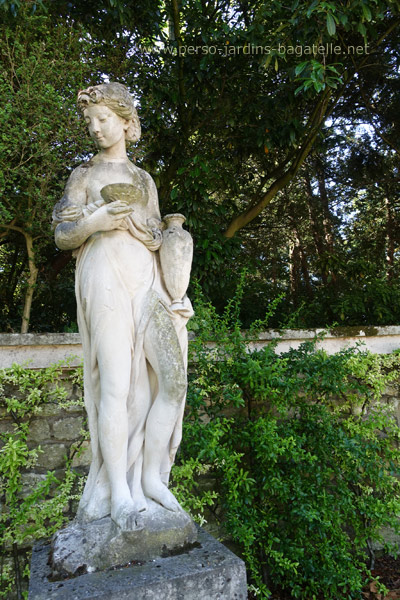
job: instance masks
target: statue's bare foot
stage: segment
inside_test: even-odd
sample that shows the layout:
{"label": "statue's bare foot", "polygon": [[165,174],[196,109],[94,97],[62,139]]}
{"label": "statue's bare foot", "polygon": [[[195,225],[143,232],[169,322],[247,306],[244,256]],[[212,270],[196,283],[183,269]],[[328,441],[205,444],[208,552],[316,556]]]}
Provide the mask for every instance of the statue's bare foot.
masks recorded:
{"label": "statue's bare foot", "polygon": [[143,523],[141,518],[135,508],[135,503],[131,500],[127,501],[117,502],[112,504],[111,518],[118,527],[123,531],[131,531],[139,529],[143,527]]}
{"label": "statue's bare foot", "polygon": [[132,493],[133,502],[135,509],[138,513],[147,511],[148,507],[146,499],[141,489],[138,492],[137,490]]}
{"label": "statue's bare foot", "polygon": [[166,486],[162,483],[160,479],[147,477],[143,482],[143,489],[146,496],[153,499],[167,509],[176,512],[182,509],[180,505],[174,496]]}

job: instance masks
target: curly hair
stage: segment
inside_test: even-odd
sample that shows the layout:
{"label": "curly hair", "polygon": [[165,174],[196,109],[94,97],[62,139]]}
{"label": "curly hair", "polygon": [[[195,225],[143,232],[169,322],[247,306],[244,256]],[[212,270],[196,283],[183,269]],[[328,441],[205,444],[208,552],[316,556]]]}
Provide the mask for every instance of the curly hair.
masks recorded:
{"label": "curly hair", "polygon": [[134,142],[140,138],[141,132],[140,122],[138,116],[132,97],[127,87],[119,83],[114,82],[101,84],[87,88],[78,92],[77,103],[79,108],[82,112],[91,104],[104,104],[120,117],[131,122],[125,134],[126,141]]}

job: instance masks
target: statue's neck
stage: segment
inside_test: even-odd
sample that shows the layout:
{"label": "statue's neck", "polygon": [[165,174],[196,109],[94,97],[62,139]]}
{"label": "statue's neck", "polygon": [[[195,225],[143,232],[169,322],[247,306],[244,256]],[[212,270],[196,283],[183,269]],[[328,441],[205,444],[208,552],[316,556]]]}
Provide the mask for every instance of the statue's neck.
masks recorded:
{"label": "statue's neck", "polygon": [[113,163],[121,163],[125,162],[129,160],[127,155],[123,156],[110,156],[106,154],[101,152],[102,153],[97,154],[94,158],[96,162]]}

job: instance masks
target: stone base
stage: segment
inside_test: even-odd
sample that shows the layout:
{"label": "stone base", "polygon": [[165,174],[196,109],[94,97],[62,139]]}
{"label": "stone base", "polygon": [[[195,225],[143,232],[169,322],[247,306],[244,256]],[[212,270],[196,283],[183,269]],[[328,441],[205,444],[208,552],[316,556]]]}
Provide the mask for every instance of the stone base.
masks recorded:
{"label": "stone base", "polygon": [[136,525],[133,529],[123,531],[108,517],[84,524],[74,521],[54,535],[51,546],[51,564],[53,572],[53,577],[66,577],[101,571],[114,566],[124,565],[132,561],[146,561],[162,556],[166,556],[183,550],[187,546],[196,542],[197,536],[196,526],[188,514],[182,510],[175,512],[167,510],[153,501],[148,500],[149,509],[143,513],[139,513]]}
{"label": "stone base", "polygon": [[246,573],[244,563],[224,546],[200,528],[198,534],[198,542],[194,548],[178,555],[155,559],[141,564],[99,572],[85,574],[74,578],[57,581],[50,581],[51,571],[49,564],[50,545],[36,545],[33,550],[29,591],[29,600],[243,600],[247,599]]}

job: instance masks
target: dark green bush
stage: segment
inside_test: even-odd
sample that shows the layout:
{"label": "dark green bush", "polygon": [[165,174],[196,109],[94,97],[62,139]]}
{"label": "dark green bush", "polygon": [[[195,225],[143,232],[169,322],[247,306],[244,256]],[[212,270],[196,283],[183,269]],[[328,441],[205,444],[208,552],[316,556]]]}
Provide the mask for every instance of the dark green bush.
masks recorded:
{"label": "dark green bush", "polygon": [[189,389],[188,410],[180,459],[183,463],[197,458],[217,481],[218,496],[214,505],[217,514],[222,514],[221,525],[242,550],[253,590],[262,598],[268,598],[272,585],[305,600],[359,598],[367,576],[367,551],[374,541],[381,540],[380,530],[384,525],[399,530],[398,515],[400,510],[398,428],[389,406],[380,399],[388,382],[395,377],[399,362],[398,355],[379,357],[359,348],[346,350],[331,356],[316,348],[316,341],[277,356],[274,343],[259,351],[249,352],[247,342],[257,334],[257,328],[246,334],[242,333],[238,321],[239,301],[237,297],[220,318],[210,305],[198,300],[193,325],[197,335],[192,351],[196,364]]}
{"label": "dark green bush", "polygon": [[[75,405],[82,406],[82,400],[69,400],[65,385],[63,370],[67,365],[60,363],[38,370],[15,364],[10,368],[0,370],[0,413],[13,419],[13,430],[0,434],[0,598],[27,598],[27,583],[29,576],[30,551],[33,544],[40,539],[47,539],[67,521],[76,502],[80,496],[83,480],[71,467],[73,456],[80,452],[81,441],[86,437],[82,431],[82,440],[70,447],[69,454],[65,459],[65,467],[58,473],[48,471],[41,481],[24,491],[23,475],[35,467],[39,453],[44,452],[40,447],[32,448],[28,440],[30,420],[39,413],[47,403],[56,403],[61,409]],[[69,370],[67,379],[82,387],[82,368]]]}
{"label": "dark green bush", "polygon": [[[240,293],[220,316],[199,297],[192,326],[197,336],[191,347],[192,363],[184,437],[178,463],[173,469],[174,493],[202,521],[208,506],[220,517],[221,525],[239,547],[246,561],[252,589],[260,598],[267,598],[274,585],[303,600],[361,598],[361,589],[368,575],[367,560],[373,541],[381,540],[380,531],[385,525],[399,530],[397,515],[400,511],[398,429],[389,406],[380,399],[387,384],[398,377],[399,355],[377,356],[356,348],[330,356],[317,349],[315,341],[278,356],[273,344],[260,351],[249,351],[248,344],[266,324],[269,315],[246,333],[241,332],[239,319]],[[66,507],[76,500],[77,475],[67,461],[64,479],[57,480],[53,472],[27,496],[21,497],[21,474],[34,464],[36,452],[27,446],[27,421],[48,401],[64,402],[66,394],[60,381],[61,366],[35,371],[16,366],[0,373],[0,404],[15,419],[15,432],[1,435],[0,468],[0,499],[5,510],[0,514],[0,542],[3,551],[0,557],[0,598],[15,587],[18,570],[4,560],[10,551],[18,552],[35,539],[50,535],[67,518]],[[198,475],[208,478],[208,487],[199,486]]]}

